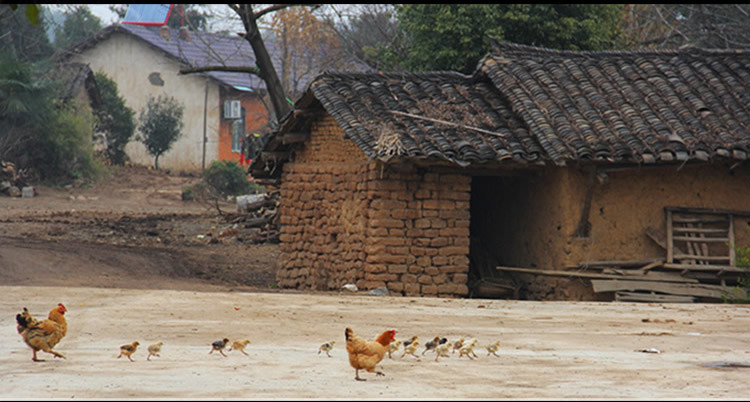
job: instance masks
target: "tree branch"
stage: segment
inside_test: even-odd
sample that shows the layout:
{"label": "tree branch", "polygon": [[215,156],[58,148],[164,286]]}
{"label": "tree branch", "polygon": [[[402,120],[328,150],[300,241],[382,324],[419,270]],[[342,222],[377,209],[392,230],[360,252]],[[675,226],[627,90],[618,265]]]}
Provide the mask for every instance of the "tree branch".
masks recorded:
{"label": "tree branch", "polygon": [[276,4],[260,11],[257,13],[255,13],[255,18],[256,20],[260,19],[263,15],[273,12],[281,10],[287,8],[297,6],[308,6],[313,7],[313,10],[318,8],[323,4]]}
{"label": "tree branch", "polygon": [[248,73],[260,76],[260,71],[257,67],[239,66],[205,66],[201,67],[188,68],[180,69],[179,74],[188,74],[205,72],[216,71],[227,72]]}

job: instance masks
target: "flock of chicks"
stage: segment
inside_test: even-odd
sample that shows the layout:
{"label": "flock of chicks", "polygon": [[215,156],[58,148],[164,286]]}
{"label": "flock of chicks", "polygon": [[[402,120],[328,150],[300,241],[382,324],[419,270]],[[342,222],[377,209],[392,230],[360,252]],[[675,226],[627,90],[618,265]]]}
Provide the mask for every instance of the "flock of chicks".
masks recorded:
{"label": "flock of chicks", "polygon": [[[457,351],[459,352],[459,357],[466,356],[472,360],[478,357],[474,350],[477,345],[478,340],[474,338],[467,340],[464,337],[449,343],[446,337],[434,337],[432,340],[425,343],[421,356],[424,356],[426,352],[431,351],[436,353],[435,361],[439,361],[439,357],[449,357]],[[409,354],[419,359],[420,356],[416,354],[421,343],[418,340],[418,336],[412,336],[411,338],[403,341],[393,340],[387,349],[388,357],[392,359],[392,355],[402,349],[401,359]],[[492,354],[499,357],[498,352],[500,341],[498,340],[484,346],[488,352],[488,356]],[[330,352],[336,342],[332,340],[323,344],[319,347],[318,354],[325,352],[331,358]]]}
{"label": "flock of chicks", "polygon": [[[140,344],[137,340],[132,343],[120,346],[120,354],[116,357],[119,358],[125,355],[130,361],[134,361],[131,357],[136,351]],[[229,343],[229,338],[223,338],[223,339],[215,341],[211,344],[211,349],[208,354],[210,354],[217,350],[222,356],[227,357],[227,356],[223,351]],[[247,345],[251,343],[251,341],[247,339],[242,340],[237,340],[232,343],[228,350],[228,351],[237,350],[246,355],[248,355],[244,350]],[[153,356],[160,357],[160,352],[164,342],[158,342],[147,347],[149,353],[146,359],[150,361],[150,357]]]}

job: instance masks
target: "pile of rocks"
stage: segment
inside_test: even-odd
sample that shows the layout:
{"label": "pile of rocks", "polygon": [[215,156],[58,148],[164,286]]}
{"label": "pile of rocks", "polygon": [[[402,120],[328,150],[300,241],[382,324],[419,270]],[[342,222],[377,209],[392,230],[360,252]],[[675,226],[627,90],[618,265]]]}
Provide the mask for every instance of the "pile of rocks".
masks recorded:
{"label": "pile of rocks", "polygon": [[25,172],[24,170],[18,170],[13,163],[5,161],[0,161],[0,194],[13,197],[19,197],[30,198],[35,196],[36,192],[35,188],[27,184]]}

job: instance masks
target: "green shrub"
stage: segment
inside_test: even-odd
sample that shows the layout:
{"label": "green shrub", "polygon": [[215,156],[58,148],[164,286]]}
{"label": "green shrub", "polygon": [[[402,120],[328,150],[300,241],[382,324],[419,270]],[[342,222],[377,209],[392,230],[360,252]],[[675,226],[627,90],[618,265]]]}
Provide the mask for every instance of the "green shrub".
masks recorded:
{"label": "green shrub", "polygon": [[222,196],[233,195],[239,195],[246,194],[251,189],[251,185],[248,181],[247,174],[243,168],[233,161],[214,161],[203,173],[203,181],[217,193]]}
{"label": "green shrub", "polygon": [[742,273],[738,279],[736,286],[725,295],[723,297],[723,302],[728,303],[745,304],[750,303],[750,247],[743,247],[735,246],[736,262],[736,266],[744,269],[744,273]]}
{"label": "green shrub", "polygon": [[181,197],[183,201],[191,201],[195,200],[195,195],[193,191],[193,187],[191,186],[187,186],[185,187],[184,187],[182,192]]}

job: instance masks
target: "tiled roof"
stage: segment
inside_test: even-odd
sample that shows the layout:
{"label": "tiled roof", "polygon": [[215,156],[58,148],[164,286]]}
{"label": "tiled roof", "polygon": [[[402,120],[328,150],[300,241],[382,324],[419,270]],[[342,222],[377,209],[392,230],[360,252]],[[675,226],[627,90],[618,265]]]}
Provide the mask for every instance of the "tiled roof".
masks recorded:
{"label": "tiled roof", "polygon": [[[450,161],[460,166],[497,162],[507,164],[532,162],[562,165],[574,161],[629,164],[682,162],[691,160],[706,161],[719,158],[746,160],[750,151],[750,54],[739,50],[621,51],[580,52],[552,50],[495,42],[495,51],[484,58],[471,77],[452,72],[414,73],[403,74],[363,73],[359,74],[327,73],[318,76],[298,103],[298,108],[307,109],[316,101],[336,120],[346,134],[367,156],[387,160],[393,157]],[[289,152],[295,145],[282,143],[275,135],[309,130],[310,119],[294,113],[269,140],[266,151]],[[253,174],[269,167],[260,157],[253,162]],[[277,161],[272,170],[278,174]]]}
{"label": "tiled roof", "polygon": [[346,135],[362,149],[367,156],[386,160],[393,157],[442,159],[461,165],[509,160],[520,162],[537,161],[543,152],[518,117],[513,113],[488,80],[476,79],[452,72],[428,73],[355,74],[337,73],[326,73],[318,77],[310,87],[315,96],[343,129]]}
{"label": "tiled roof", "polygon": [[494,52],[481,61],[478,71],[487,75],[527,125],[549,158],[559,163],[569,160],[589,159],[607,161],[647,163],[689,159],[708,160],[716,156],[745,160],[750,152],[750,52],[739,50],[711,50],[690,48],[677,51],[611,51],[589,52],[558,51],[496,42]]}
{"label": "tiled roof", "polygon": [[[83,51],[110,37],[114,33],[123,33],[133,35],[178,61],[192,67],[199,67],[220,65],[231,66],[242,66],[251,67],[255,66],[255,57],[253,49],[247,41],[237,35],[203,32],[189,31],[189,42],[180,38],[179,29],[169,29],[170,41],[162,38],[160,32],[161,27],[129,24],[114,24],[105,28],[88,40],[78,44],[66,52],[66,57]],[[265,88],[265,82],[254,74],[213,71],[203,73],[225,85],[250,88],[256,90]],[[272,36],[264,38],[265,45],[274,62],[277,71],[281,71],[281,61]],[[352,59],[348,67],[355,71],[367,71],[369,67]],[[303,88],[307,86],[317,73],[312,68],[307,77],[303,77],[298,84]]]}

